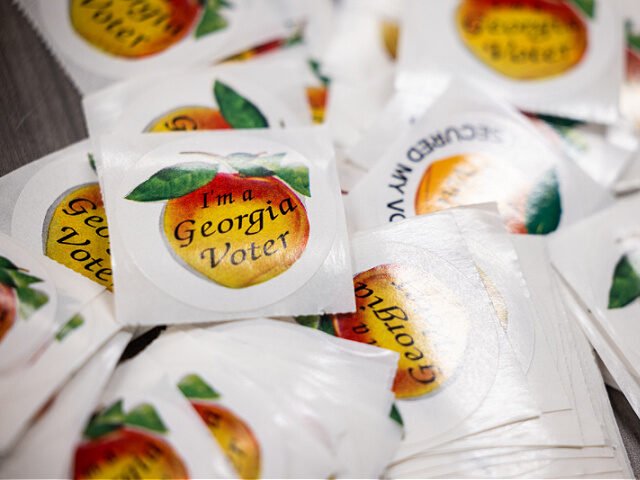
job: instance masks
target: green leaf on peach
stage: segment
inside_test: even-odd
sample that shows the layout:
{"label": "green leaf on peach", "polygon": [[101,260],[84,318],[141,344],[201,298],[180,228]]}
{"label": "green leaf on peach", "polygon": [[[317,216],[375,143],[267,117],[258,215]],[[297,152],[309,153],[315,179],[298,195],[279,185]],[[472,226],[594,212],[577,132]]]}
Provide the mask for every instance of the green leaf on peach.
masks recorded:
{"label": "green leaf on peach", "polygon": [[284,167],[280,167],[274,170],[274,174],[281,179],[286,182],[289,186],[302,195],[307,197],[311,197],[309,177],[309,171],[307,167],[303,165],[298,164],[296,165],[288,165]]}
{"label": "green leaf on peach", "polygon": [[96,173],[97,173],[97,171],[94,156],[90,153],[88,153],[88,158],[89,164],[92,170]]}
{"label": "green leaf on peach", "polygon": [[125,415],[124,422],[122,422],[126,425],[139,427],[156,432],[163,433],[169,432],[168,430],[155,410],[154,407],[149,404],[141,404],[136,407]]}
{"label": "green leaf on peach", "polygon": [[206,0],[204,3],[204,12],[195,32],[195,38],[197,39],[225,28],[228,26],[228,22],[220,13],[220,9],[223,7],[230,7],[229,3],[224,0]]}
{"label": "green leaf on peach", "polygon": [[395,403],[394,403],[390,412],[390,418],[400,425],[400,426],[404,426],[403,420],[401,415]]}
{"label": "green leaf on peach", "polygon": [[104,435],[121,427],[124,421],[125,417],[122,406],[123,403],[121,399],[113,403],[110,407],[101,410],[94,413],[88,423],[83,433],[84,436],[90,439],[96,439]]}
{"label": "green leaf on peach", "polygon": [[295,321],[299,324],[306,327],[317,329],[319,325],[321,316],[319,315],[306,315],[302,316],[298,316],[294,317]]}
{"label": "green leaf on peach", "polygon": [[582,12],[590,19],[594,18],[595,14],[595,0],[568,0],[572,3]]}
{"label": "green leaf on peach", "polygon": [[136,187],[132,192],[125,197],[126,199],[139,202],[149,202],[179,198],[192,192],[212,181],[216,176],[218,172],[218,166],[205,164],[182,164],[182,165],[165,168],[157,172],[144,182]]}
{"label": "green leaf on peach", "polygon": [[190,374],[183,377],[178,383],[178,387],[185,397],[192,399],[218,399],[221,395],[217,392],[200,377],[196,374]]}
{"label": "green leaf on peach", "polygon": [[323,86],[328,86],[330,83],[330,78],[322,73],[320,63],[314,59],[308,60],[308,64],[313,73],[317,79],[321,82]]}
{"label": "green leaf on peach", "polygon": [[309,175],[309,168],[301,164],[289,164],[282,167],[281,163],[286,154],[284,153],[271,155],[257,158],[256,162],[273,172],[273,174],[288,184],[292,188],[303,196],[311,197]]}
{"label": "green leaf on peach", "polygon": [[16,270],[19,268],[13,264],[10,260],[3,256],[0,256],[0,268],[8,269],[12,270]]}
{"label": "green leaf on peach", "polygon": [[555,169],[550,169],[543,177],[530,194],[527,200],[525,221],[526,229],[529,234],[547,234],[556,230],[560,222],[562,212],[558,178]]}
{"label": "green leaf on peach", "polygon": [[231,167],[239,173],[246,176],[261,177],[273,176],[274,172],[255,162],[257,156],[252,154],[236,153],[237,154],[232,154],[225,157],[225,162]]}
{"label": "green leaf on peach", "polygon": [[296,322],[304,326],[322,331],[333,336],[336,336],[336,334],[331,317],[325,314],[326,315],[312,315],[300,316],[294,317]]}
{"label": "green leaf on peach", "polygon": [[11,276],[14,281],[17,288],[26,287],[34,283],[42,282],[42,279],[25,273],[19,270],[7,270],[7,273]]}
{"label": "green leaf on peach", "polygon": [[635,52],[640,52],[640,35],[634,33],[633,28],[633,22],[630,20],[628,20],[625,25],[626,32],[627,46],[631,49],[637,51]]}
{"label": "green leaf on peach", "polygon": [[234,129],[267,128],[269,125],[267,120],[257,107],[247,99],[242,96],[229,86],[217,80],[214,82],[214,96],[224,120]]}
{"label": "green leaf on peach", "polygon": [[19,287],[15,289],[19,300],[19,314],[25,321],[36,311],[48,302],[49,298],[47,294],[39,290],[28,287]]}
{"label": "green leaf on peach", "polygon": [[84,324],[84,319],[80,314],[76,314],[62,326],[55,336],[56,341],[60,342],[66,337],[73,331],[79,327]]}
{"label": "green leaf on peach", "polygon": [[4,269],[5,268],[0,268],[0,284],[2,284],[10,288],[16,288],[16,286],[15,282],[13,278],[9,273],[10,270]]}
{"label": "green leaf on peach", "polygon": [[608,308],[611,309],[623,308],[632,302],[640,296],[640,278],[626,255],[620,259],[615,268],[613,279],[609,294],[609,299]]}

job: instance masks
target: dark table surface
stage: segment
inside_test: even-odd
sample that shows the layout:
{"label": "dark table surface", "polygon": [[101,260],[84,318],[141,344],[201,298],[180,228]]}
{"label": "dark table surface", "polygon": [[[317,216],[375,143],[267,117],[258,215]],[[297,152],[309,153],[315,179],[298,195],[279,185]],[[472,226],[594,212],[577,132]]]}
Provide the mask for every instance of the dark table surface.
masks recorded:
{"label": "dark table surface", "polygon": [[[87,133],[81,106],[81,97],[70,81],[25,19],[9,0],[0,0],[0,146],[0,176],[5,174],[31,161],[69,145],[86,137]],[[623,395],[616,390],[608,388],[609,396],[636,478],[640,475],[640,422]]]}

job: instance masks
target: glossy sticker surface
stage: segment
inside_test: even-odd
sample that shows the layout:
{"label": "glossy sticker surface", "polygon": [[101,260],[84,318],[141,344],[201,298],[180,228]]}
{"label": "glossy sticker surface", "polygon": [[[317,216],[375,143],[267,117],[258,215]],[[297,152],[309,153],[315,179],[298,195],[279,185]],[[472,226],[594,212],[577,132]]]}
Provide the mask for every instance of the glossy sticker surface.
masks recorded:
{"label": "glossy sticker surface", "polygon": [[569,2],[565,1],[537,0],[463,0],[456,13],[456,22],[460,38],[468,49],[482,62],[497,72],[507,77],[519,80],[533,80],[547,78],[564,73],[573,68],[581,61],[587,48],[588,34],[586,24]]}
{"label": "glossy sticker surface", "polygon": [[140,202],[167,200],[162,221],[166,239],[176,255],[191,268],[220,285],[230,288],[242,288],[258,284],[271,279],[288,269],[303,254],[309,235],[309,223],[302,200],[270,170],[256,162],[263,159],[263,165],[269,164],[282,177],[287,178],[302,191],[308,192],[308,171],[301,167],[280,168],[279,161],[281,156],[264,157],[234,154],[219,161],[235,166],[237,173],[218,172],[217,165],[184,165],[162,169],[138,186],[126,198]]}
{"label": "glossy sticker surface", "polygon": [[352,314],[340,314],[332,317],[336,336],[393,350],[401,354],[393,389],[397,398],[417,397],[435,391],[452,375],[460,361],[467,343],[468,328],[465,310],[448,288],[442,283],[428,277],[422,269],[405,264],[384,264],[358,274],[354,277],[357,312]]}
{"label": "glossy sticker surface", "polygon": [[46,216],[43,234],[44,251],[47,256],[86,277],[110,289],[113,285],[109,245],[109,236],[105,211],[98,182],[71,188],[60,197],[50,208]]}

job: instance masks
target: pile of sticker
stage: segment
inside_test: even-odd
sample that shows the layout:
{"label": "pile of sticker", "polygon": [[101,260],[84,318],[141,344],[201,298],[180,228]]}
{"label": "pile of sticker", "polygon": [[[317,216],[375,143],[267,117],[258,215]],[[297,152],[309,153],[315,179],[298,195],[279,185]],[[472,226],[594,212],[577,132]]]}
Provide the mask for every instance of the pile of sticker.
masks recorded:
{"label": "pile of sticker", "polygon": [[626,478],[633,476],[591,344],[633,407],[640,415],[640,219],[640,196],[627,195],[640,187],[640,4],[630,0],[16,0],[21,9],[82,94],[89,138],[0,177],[0,477],[155,478],[593,477]]}

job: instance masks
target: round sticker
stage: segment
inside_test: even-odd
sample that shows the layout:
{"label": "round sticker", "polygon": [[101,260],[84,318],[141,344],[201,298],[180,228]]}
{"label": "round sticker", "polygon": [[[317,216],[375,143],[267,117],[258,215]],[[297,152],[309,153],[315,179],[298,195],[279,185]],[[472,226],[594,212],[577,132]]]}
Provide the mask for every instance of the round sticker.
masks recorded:
{"label": "round sticker", "polygon": [[281,144],[249,137],[239,137],[231,143],[222,139],[216,142],[192,137],[165,145],[145,155],[130,170],[117,192],[116,212],[119,232],[125,247],[141,271],[155,284],[174,297],[197,307],[218,311],[248,310],[271,304],[292,293],[307,281],[323,263],[333,242],[336,230],[337,206],[324,173],[318,170],[297,152]]}
{"label": "round sticker", "polygon": [[483,301],[472,283],[448,262],[413,244],[396,242],[385,242],[373,237],[370,241],[361,241],[354,252],[356,272],[354,283],[358,312],[333,317],[335,331],[337,335],[397,351],[401,356],[394,384],[397,400],[396,404],[405,423],[407,438],[426,429],[435,436],[448,430],[461,422],[478,407],[492,386],[497,372],[499,353],[496,324],[492,322],[491,306]]}
{"label": "round sticker", "polygon": [[354,284],[357,309],[355,313],[333,315],[334,330],[339,337],[396,351],[401,354],[393,389],[397,398],[418,397],[429,393],[440,387],[452,376],[462,359],[468,340],[469,323],[465,309],[450,289],[421,268],[405,263],[382,264],[354,276]]}
{"label": "round sticker", "polygon": [[[105,1],[99,0],[72,0],[70,5],[68,1],[48,1],[39,3],[40,15],[44,28],[57,48],[69,58],[95,74],[109,78],[125,78],[134,74],[147,73],[152,69],[164,69],[184,65],[185,55],[192,58],[191,64],[202,58],[202,48],[197,49],[198,43],[206,42],[205,53],[223,49],[237,32],[247,11],[243,2],[235,2],[232,8],[219,9],[216,13],[220,21],[201,26],[205,18],[206,1],[204,6],[193,0],[152,1],[161,5],[155,9],[147,9],[145,4],[132,5],[126,0]],[[162,13],[163,9],[171,12],[172,17]]]}
{"label": "round sticker", "polygon": [[534,80],[547,78],[562,74],[572,69],[581,62],[587,50],[588,38],[588,22],[568,1],[560,2],[553,0],[522,0],[515,3],[511,0],[463,0],[458,7],[456,14],[456,24],[460,37],[467,48],[486,65],[504,76],[518,80]]}
{"label": "round sticker", "polygon": [[[581,2],[570,0],[519,0],[515,3],[509,0],[462,0],[453,9],[451,20],[453,33],[463,47],[456,61],[463,61],[471,54],[476,61],[467,63],[469,76],[490,74],[488,78],[494,86],[496,91],[504,91],[507,99],[523,101],[527,103],[542,101],[552,93],[557,99],[569,98],[576,93],[576,86],[582,84],[584,78],[601,78],[611,66],[611,53],[606,40],[617,36],[618,20],[610,2],[602,1],[596,2],[592,17],[576,5]],[[584,25],[586,33],[586,45],[583,50],[579,22],[567,23],[575,14]],[[543,66],[551,59],[555,59],[551,68]],[[473,35],[477,28],[482,28],[480,36]],[[491,37],[491,41],[478,41],[479,37],[487,38]],[[523,9],[516,9],[515,5],[523,5]],[[540,9],[535,11],[534,5],[539,5]]]}
{"label": "round sticker", "polygon": [[202,6],[197,0],[148,0],[144,3],[132,3],[126,0],[113,0],[108,2],[88,0],[70,0],[69,13],[74,30],[85,40],[98,49],[115,56],[127,58],[138,58],[156,54],[168,48],[179,41],[194,27]]}
{"label": "round sticker", "polygon": [[90,167],[89,158],[86,152],[76,152],[50,163],[38,171],[23,188],[15,204],[12,219],[12,236],[23,242],[32,250],[41,251],[49,257],[93,281],[111,289],[112,277],[107,220],[101,193],[95,172]]}
{"label": "round sticker", "polygon": [[507,122],[496,115],[470,113],[439,120],[439,128],[425,128],[424,134],[407,147],[405,159],[395,164],[384,174],[388,187],[384,189],[385,221],[391,222],[412,216],[464,205],[495,202],[511,233],[546,234],[556,229],[561,219],[562,209],[558,176],[553,162],[554,156],[516,122]]}

